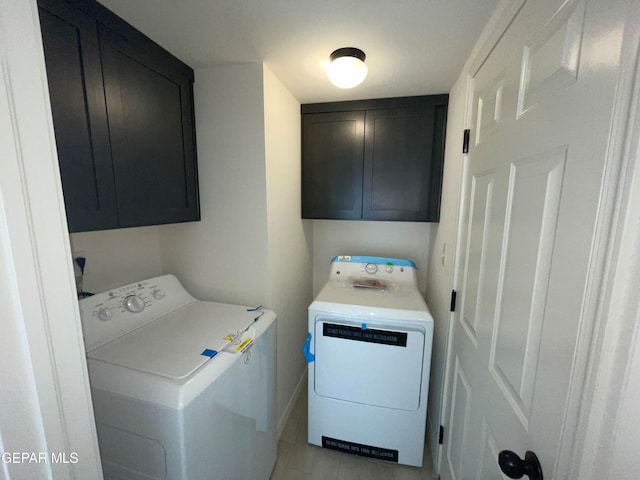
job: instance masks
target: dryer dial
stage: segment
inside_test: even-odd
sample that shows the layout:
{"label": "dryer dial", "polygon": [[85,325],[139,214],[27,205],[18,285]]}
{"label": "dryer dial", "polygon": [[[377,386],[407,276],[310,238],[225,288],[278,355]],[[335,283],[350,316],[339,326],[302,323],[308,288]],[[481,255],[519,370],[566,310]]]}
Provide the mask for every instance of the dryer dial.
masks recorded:
{"label": "dryer dial", "polygon": [[365,270],[366,272],[370,274],[374,274],[377,273],[378,269],[378,267],[376,264],[370,263],[366,265]]}

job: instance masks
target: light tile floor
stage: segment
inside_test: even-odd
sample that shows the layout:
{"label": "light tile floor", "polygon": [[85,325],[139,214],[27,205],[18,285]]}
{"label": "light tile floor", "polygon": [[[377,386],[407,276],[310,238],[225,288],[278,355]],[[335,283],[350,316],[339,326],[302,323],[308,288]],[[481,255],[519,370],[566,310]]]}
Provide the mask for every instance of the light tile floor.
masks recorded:
{"label": "light tile floor", "polygon": [[313,445],[307,444],[307,389],[305,385],[295,405],[278,444],[278,457],[270,480],[431,480],[435,478],[431,464],[431,457],[429,451],[425,449],[425,465],[421,468],[412,467],[394,464],[379,460],[365,458],[334,451]]}

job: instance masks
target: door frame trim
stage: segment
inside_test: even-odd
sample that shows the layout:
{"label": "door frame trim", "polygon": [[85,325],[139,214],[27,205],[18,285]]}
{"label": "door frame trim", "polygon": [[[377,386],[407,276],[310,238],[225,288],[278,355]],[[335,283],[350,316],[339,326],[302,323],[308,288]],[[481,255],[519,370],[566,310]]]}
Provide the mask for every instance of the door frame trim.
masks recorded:
{"label": "door frame trim", "polygon": [[[561,478],[585,480],[607,478],[615,456],[614,444],[621,422],[622,405],[627,389],[627,381],[633,372],[631,361],[638,347],[638,332],[640,328],[640,307],[636,291],[632,288],[640,282],[640,257],[636,254],[640,247],[640,225],[633,207],[640,197],[640,83],[640,63],[637,56],[640,51],[640,0],[633,0],[628,9],[626,20],[609,147],[602,184],[603,192],[596,226],[597,232],[595,252],[599,277],[590,292],[591,296],[585,310],[591,318],[591,329],[583,335],[579,345],[588,357],[585,363],[583,376],[574,382],[582,381],[582,388],[573,398],[583,398],[574,428],[573,450],[564,451]],[[579,457],[580,462],[570,461]]]}
{"label": "door frame trim", "polygon": [[0,123],[3,127],[0,134],[0,240],[0,277],[6,280],[6,287],[0,296],[0,309],[3,313],[3,335],[0,346],[14,360],[0,367],[3,376],[12,379],[0,413],[3,445],[7,452],[40,452],[48,456],[65,454],[67,459],[76,455],[77,463],[50,463],[6,464],[4,470],[11,477],[70,479],[101,478],[102,474],[75,284],[47,84],[44,56],[36,0],[25,2],[0,2]]}

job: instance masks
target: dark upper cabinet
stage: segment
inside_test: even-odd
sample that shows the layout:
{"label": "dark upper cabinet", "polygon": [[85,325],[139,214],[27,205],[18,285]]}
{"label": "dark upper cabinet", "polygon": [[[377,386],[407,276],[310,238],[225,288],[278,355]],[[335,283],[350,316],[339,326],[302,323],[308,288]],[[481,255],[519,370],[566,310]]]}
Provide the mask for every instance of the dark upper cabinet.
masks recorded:
{"label": "dark upper cabinet", "polygon": [[426,96],[303,105],[301,109],[303,129],[302,166],[303,173],[302,186],[303,208],[302,214],[305,218],[385,220],[438,222],[439,217],[444,151],[444,136],[448,99],[447,95]]}
{"label": "dark upper cabinet", "polygon": [[79,10],[61,2],[50,2],[46,10],[40,7],[40,18],[54,126],[69,231],[96,230],[118,227],[118,222],[109,136],[103,85],[98,33],[96,21]]}
{"label": "dark upper cabinet", "polygon": [[151,224],[170,223],[199,219],[192,95],[193,75],[189,76],[183,69],[154,56],[152,52],[140,47],[107,28],[100,26],[100,34],[106,102],[110,129],[112,153],[120,226],[126,227]]}
{"label": "dark upper cabinet", "polygon": [[193,73],[191,69],[93,0],[38,0],[57,147],[69,230],[74,232],[199,220],[199,204],[193,106]]}
{"label": "dark upper cabinet", "polygon": [[314,218],[360,219],[362,209],[362,171],[364,147],[364,112],[347,112],[323,113],[303,116],[303,178],[303,197],[302,201],[303,217]]}

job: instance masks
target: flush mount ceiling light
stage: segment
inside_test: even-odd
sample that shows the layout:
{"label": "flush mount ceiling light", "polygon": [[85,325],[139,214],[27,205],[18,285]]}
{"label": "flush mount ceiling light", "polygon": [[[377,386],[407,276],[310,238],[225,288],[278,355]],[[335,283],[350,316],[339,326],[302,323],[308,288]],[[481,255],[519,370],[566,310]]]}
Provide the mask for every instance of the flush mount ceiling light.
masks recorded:
{"label": "flush mount ceiling light", "polygon": [[368,69],[364,62],[366,57],[365,53],[361,49],[350,47],[336,49],[330,56],[331,61],[326,70],[329,79],[335,86],[345,89],[352,88],[360,84],[367,77]]}

